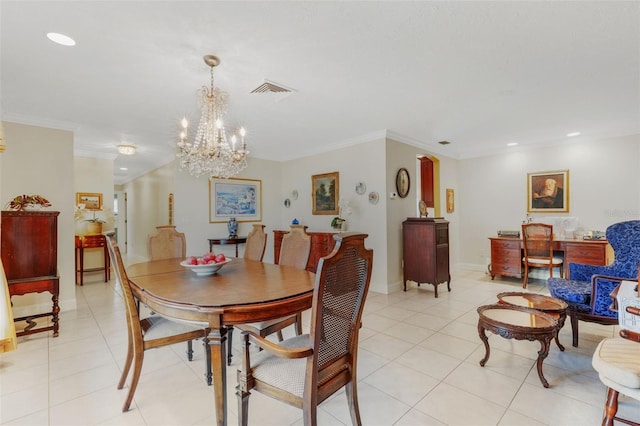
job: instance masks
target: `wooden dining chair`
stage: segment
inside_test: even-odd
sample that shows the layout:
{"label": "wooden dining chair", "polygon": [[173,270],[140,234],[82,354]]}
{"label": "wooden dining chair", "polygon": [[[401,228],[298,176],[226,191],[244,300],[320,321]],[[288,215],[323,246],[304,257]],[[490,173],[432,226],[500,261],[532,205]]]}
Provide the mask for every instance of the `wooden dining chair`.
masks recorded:
{"label": "wooden dining chair", "polygon": [[[177,231],[175,226],[170,225],[156,227],[157,231],[148,237],[148,252],[150,260],[157,260],[175,258],[186,259],[186,239],[185,234]],[[203,339],[203,345],[205,353],[205,378],[208,385],[212,385],[212,374],[210,358],[209,344],[209,340],[206,335]],[[193,357],[193,344],[190,339],[187,343],[187,356],[190,361]]]}
{"label": "wooden dining chair", "polygon": [[151,260],[174,258],[186,259],[186,242],[185,233],[177,232],[175,226],[171,225],[165,226],[157,226],[155,233],[149,236],[148,241],[148,253]]}
{"label": "wooden dining chair", "polygon": [[128,334],[128,340],[127,353],[122,373],[117,388],[123,388],[132,365],[133,369],[129,390],[122,409],[123,413],[129,410],[141,373],[145,351],[151,349],[206,337],[210,331],[205,324],[201,326],[170,320],[158,314],[151,315],[144,318],[140,318],[140,302],[135,296],[132,291],[117,242],[115,240],[115,233],[108,233],[107,238],[107,244],[116,278],[122,290],[122,295],[125,303]]}
{"label": "wooden dining chair", "polygon": [[[246,240],[244,253],[243,256],[245,259],[254,260],[262,262],[266,248],[267,239],[267,235],[264,230],[265,225],[259,224],[253,224],[253,228],[248,235]],[[232,350],[232,346],[234,326],[226,326],[227,334],[227,365],[231,365],[233,355]]]}
{"label": "wooden dining chair", "polygon": [[267,240],[267,235],[264,230],[265,225],[259,224],[253,224],[253,228],[248,235],[246,240],[244,253],[243,257],[246,259],[262,261],[264,256]]}
{"label": "wooden dining chair", "polygon": [[[373,261],[373,250],[365,248],[364,243],[367,234],[342,233],[333,236],[337,243],[332,253],[321,259],[317,270],[313,297],[310,333],[288,339],[278,345],[254,333],[244,331],[242,365],[238,372],[238,383],[237,388],[239,424],[245,426],[248,422],[248,406],[250,391],[254,390],[303,410],[304,425],[316,425],[317,406],[345,386],[352,424],[361,425],[357,394],[357,364],[358,342],[362,313],[370,281]],[[265,350],[256,353],[249,350],[250,342]]]}
{"label": "wooden dining chair", "polygon": [[[291,231],[282,237],[279,265],[291,266],[305,270],[308,261],[311,249],[311,237],[305,233],[305,226],[301,225],[291,225]],[[302,314],[298,313],[286,317],[266,321],[237,325],[239,329],[252,332],[263,337],[276,333],[279,341],[283,341],[282,330],[291,325],[295,325],[296,335],[302,335]]]}
{"label": "wooden dining chair", "polygon": [[563,277],[563,259],[553,255],[553,229],[552,225],[540,223],[528,223],[522,225],[522,235],[524,250],[524,256],[522,260],[524,265],[524,271],[523,288],[527,288],[528,278],[530,268],[543,268],[548,270],[550,279],[553,275],[553,268],[559,268],[560,273],[560,277]]}

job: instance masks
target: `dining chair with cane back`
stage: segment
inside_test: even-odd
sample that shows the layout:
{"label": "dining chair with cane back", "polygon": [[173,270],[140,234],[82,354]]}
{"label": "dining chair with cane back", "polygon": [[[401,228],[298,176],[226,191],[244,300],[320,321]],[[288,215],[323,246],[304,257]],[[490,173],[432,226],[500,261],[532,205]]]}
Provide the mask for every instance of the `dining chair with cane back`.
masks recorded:
{"label": "dining chair with cane back", "polygon": [[618,417],[619,401],[619,394],[640,401],[640,281],[629,281],[625,280],[620,283],[616,290],[616,307],[619,311],[618,317],[620,329],[620,337],[608,338],[601,341],[594,352],[592,359],[592,365],[599,375],[600,380],[607,388],[607,395],[605,405],[605,415],[602,422],[602,426],[613,426],[615,420],[632,425],[640,426],[640,411],[632,405],[628,411],[635,420]]}
{"label": "dining chair with cane back", "polygon": [[[157,231],[148,237],[148,252],[150,260],[157,260],[175,258],[186,259],[186,239],[185,234],[177,231],[175,226],[170,225],[156,227]],[[208,385],[212,385],[212,375],[210,357],[210,352],[208,346],[209,340],[206,335],[203,339],[203,344],[205,355],[205,378]],[[193,344],[190,339],[187,343],[187,356],[190,361],[193,359]]]}
{"label": "dining chair with cane back", "polygon": [[264,230],[265,225],[259,224],[254,224],[252,229],[249,233],[245,244],[244,257],[246,259],[262,261],[264,256],[267,240],[267,235]]}
{"label": "dining chair with cane back", "polygon": [[[238,372],[238,382],[237,389],[239,424],[246,426],[248,421],[249,395],[254,390],[303,410],[304,425],[316,425],[317,406],[345,386],[352,424],[361,426],[357,392],[357,361],[359,333],[363,309],[370,281],[373,261],[373,250],[365,248],[364,241],[367,235],[356,233],[342,233],[334,235],[337,244],[331,254],[321,259],[317,268],[311,312],[310,333],[290,338],[278,344],[251,332],[243,332],[243,346],[242,365]],[[265,350],[258,352],[250,351],[250,342]]]}
{"label": "dining chair with cane back", "polygon": [[157,231],[148,237],[148,253],[151,260],[174,258],[186,258],[186,242],[185,233],[177,232],[174,225],[169,225],[165,226],[156,226]]}
{"label": "dining chair with cane back", "polygon": [[523,288],[527,287],[530,268],[543,268],[549,270],[549,277],[553,277],[553,268],[559,268],[560,273],[560,277],[563,277],[563,258],[553,256],[553,229],[552,225],[540,223],[528,223],[522,225],[522,235],[524,251],[523,263],[524,265],[524,271]]}
{"label": "dining chair with cane back", "polygon": [[128,333],[128,340],[127,353],[122,373],[117,388],[123,388],[132,365],[133,369],[128,393],[122,409],[123,412],[128,411],[130,407],[141,373],[144,357],[144,352],[147,350],[205,337],[209,332],[206,324],[201,326],[170,320],[158,314],[151,315],[144,318],[140,318],[140,304],[131,289],[118,244],[115,240],[115,233],[108,233],[107,238],[107,244],[117,281],[120,285],[125,305]]}
{"label": "dining chair with cane back", "polygon": [[[291,225],[291,231],[282,237],[279,265],[293,266],[299,269],[305,269],[308,261],[311,249],[311,237],[305,233],[305,226],[301,225]],[[297,313],[288,317],[253,323],[237,325],[236,327],[242,330],[259,334],[262,338],[277,332],[278,341],[283,341],[282,330],[290,325],[295,325],[296,335],[302,335],[302,313]]]}
{"label": "dining chair with cane back", "polygon": [[[253,228],[249,233],[245,244],[245,248],[243,256],[245,259],[254,260],[262,262],[266,248],[267,239],[267,235],[264,230],[265,225],[259,224],[253,224]],[[232,352],[232,346],[234,326],[227,326],[227,365],[231,365],[233,355]]]}

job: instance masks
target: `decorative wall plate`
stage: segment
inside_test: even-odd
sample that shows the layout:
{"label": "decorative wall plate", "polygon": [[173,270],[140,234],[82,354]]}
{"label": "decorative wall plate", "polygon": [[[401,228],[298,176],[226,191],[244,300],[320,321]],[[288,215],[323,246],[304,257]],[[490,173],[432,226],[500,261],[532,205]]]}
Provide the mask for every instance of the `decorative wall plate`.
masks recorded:
{"label": "decorative wall plate", "polygon": [[374,191],[369,193],[368,198],[369,202],[374,205],[378,203],[379,199],[379,194],[376,192]]}
{"label": "decorative wall plate", "polygon": [[284,200],[284,206],[287,208],[291,207],[290,206],[290,199],[288,198]]}
{"label": "decorative wall plate", "polygon": [[361,195],[365,193],[366,191],[366,184],[363,182],[358,182],[355,187],[355,192],[359,195]]}

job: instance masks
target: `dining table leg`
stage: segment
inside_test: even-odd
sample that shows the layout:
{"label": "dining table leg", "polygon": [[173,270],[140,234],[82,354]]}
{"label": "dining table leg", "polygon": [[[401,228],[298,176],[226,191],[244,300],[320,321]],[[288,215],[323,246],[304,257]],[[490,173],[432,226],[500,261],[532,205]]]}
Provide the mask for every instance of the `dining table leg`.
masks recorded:
{"label": "dining table leg", "polygon": [[226,413],[227,413],[226,382],[226,326],[219,328],[212,328],[209,337],[209,348],[211,356],[211,367],[213,378],[213,385],[217,425],[222,426],[226,426],[227,422]]}

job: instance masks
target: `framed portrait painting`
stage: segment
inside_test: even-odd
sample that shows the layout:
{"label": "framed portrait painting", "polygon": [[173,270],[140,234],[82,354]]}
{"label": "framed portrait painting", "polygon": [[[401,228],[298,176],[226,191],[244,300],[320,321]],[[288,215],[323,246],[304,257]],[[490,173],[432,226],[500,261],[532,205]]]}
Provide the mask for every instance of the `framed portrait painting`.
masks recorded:
{"label": "framed portrait painting", "polygon": [[82,193],[78,192],[76,195],[76,205],[84,205],[84,209],[89,210],[93,210],[97,211],[102,209],[102,193]]}
{"label": "framed portrait painting", "polygon": [[227,222],[230,218],[234,218],[239,222],[246,222],[261,221],[261,180],[241,179],[209,179],[209,203],[210,223]]}
{"label": "framed portrait painting", "polygon": [[339,197],[339,172],[328,173],[315,175],[312,176],[312,215],[339,215],[339,207],[338,203]]}
{"label": "framed portrait painting", "polygon": [[563,170],[559,171],[551,171],[532,173],[528,173],[527,182],[527,212],[531,213],[562,212],[569,212],[569,170]]}

